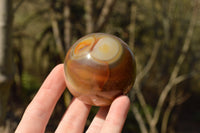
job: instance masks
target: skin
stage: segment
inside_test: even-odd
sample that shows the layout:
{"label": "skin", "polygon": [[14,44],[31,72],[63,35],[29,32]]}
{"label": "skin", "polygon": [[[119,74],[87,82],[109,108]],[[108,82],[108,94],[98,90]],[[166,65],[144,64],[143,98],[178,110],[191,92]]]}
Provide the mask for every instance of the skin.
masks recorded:
{"label": "skin", "polygon": [[[49,75],[46,79],[41,87],[31,102],[26,109],[22,118],[15,132],[16,133],[42,133],[44,132],[50,117],[57,102],[66,88],[66,85],[64,77],[64,68],[63,64],[59,64],[61,65],[56,66]],[[130,101],[128,97],[123,95],[116,98],[110,106],[104,107],[100,107],[100,108],[86,132],[87,133],[120,133],[123,127],[124,123],[126,119],[130,104]],[[83,132],[89,112],[90,112],[91,106],[85,104],[77,98],[74,98],[71,103],[68,107],[55,132],[58,133],[68,133],[66,132],[75,133],[79,133]]]}

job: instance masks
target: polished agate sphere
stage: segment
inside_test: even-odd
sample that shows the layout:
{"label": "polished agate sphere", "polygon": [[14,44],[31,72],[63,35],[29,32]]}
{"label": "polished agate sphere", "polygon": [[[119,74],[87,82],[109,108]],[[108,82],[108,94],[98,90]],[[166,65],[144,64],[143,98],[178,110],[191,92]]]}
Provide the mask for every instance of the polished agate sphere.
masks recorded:
{"label": "polished agate sphere", "polygon": [[120,95],[125,94],[131,89],[134,83],[136,74],[136,66],[134,56],[130,49],[128,47],[126,43],[119,38],[115,36],[109,34],[99,33],[94,33],[85,36],[76,41],[74,45],[70,48],[66,56],[64,64],[66,83],[69,90],[73,95],[85,103],[90,105],[101,106],[105,106],[110,105],[115,98]]}

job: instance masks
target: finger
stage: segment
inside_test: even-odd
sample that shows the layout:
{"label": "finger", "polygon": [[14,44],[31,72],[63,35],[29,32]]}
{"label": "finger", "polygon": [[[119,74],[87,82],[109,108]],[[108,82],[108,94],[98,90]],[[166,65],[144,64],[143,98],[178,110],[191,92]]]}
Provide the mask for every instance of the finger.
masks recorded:
{"label": "finger", "polygon": [[107,114],[109,110],[109,106],[105,107],[101,107],[94,118],[92,122],[87,130],[87,132],[85,133],[99,133],[100,132],[104,122]]}
{"label": "finger", "polygon": [[56,133],[64,133],[68,132],[73,133],[79,133],[83,132],[87,118],[91,108],[91,106],[89,105],[84,104],[83,102],[76,98],[75,98],[69,106],[62,119],[60,123],[57,128]]}
{"label": "finger", "polygon": [[64,79],[64,68],[62,64],[55,67],[46,79],[34,98],[27,108],[18,127],[16,131],[16,133],[34,133],[38,132],[39,133],[44,132],[48,121],[53,110],[57,102],[64,90],[65,90],[66,86]]}
{"label": "finger", "polygon": [[111,105],[111,106],[105,121],[101,130],[101,133],[121,133],[121,131],[123,127],[124,123],[126,119],[130,104],[130,101],[128,97],[126,96],[119,96],[119,97],[115,99]]}

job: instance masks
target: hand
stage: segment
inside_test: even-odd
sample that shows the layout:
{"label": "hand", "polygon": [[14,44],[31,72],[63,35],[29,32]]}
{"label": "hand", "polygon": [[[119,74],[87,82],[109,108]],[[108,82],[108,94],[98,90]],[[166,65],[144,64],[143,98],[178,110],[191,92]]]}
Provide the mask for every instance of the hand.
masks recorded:
{"label": "hand", "polygon": [[[64,76],[64,69],[63,64],[55,67],[49,75],[30,104],[28,106],[15,132],[18,133],[41,133],[45,132],[45,129],[50,117],[57,102],[60,97],[64,91],[66,87]],[[129,109],[130,103],[128,96],[120,96],[114,100],[110,107],[101,107],[94,118],[91,124],[87,130],[87,133],[120,133],[122,129]],[[58,133],[80,133],[84,131],[85,124],[90,110],[91,106],[85,104],[81,101],[76,98],[74,98],[69,106],[66,111],[55,132]]]}

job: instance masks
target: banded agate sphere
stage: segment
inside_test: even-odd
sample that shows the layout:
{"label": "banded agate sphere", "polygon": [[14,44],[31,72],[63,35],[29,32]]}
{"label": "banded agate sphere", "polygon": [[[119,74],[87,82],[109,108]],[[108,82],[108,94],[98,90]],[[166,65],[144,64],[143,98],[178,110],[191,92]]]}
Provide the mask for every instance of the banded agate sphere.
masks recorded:
{"label": "banded agate sphere", "polygon": [[131,89],[134,83],[136,74],[136,65],[133,53],[131,51],[128,47],[126,43],[119,38],[115,36],[109,34],[101,33],[94,33],[85,36],[76,41],[69,50],[65,58],[64,65],[65,74],[66,82],[68,88],[72,95],[76,97],[85,103],[90,105],[101,106],[105,106],[110,105],[115,98],[120,95],[125,94]]}

